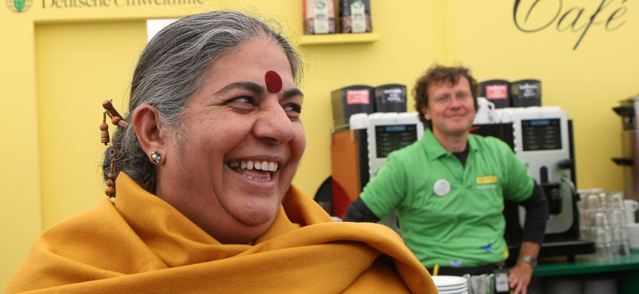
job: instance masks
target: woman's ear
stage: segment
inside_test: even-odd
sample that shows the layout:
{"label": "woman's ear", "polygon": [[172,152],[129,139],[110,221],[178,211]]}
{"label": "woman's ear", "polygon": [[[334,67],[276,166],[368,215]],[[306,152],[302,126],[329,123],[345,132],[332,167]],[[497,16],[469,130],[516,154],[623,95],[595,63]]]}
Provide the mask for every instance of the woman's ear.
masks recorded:
{"label": "woman's ear", "polygon": [[151,160],[151,156],[154,151],[158,151],[160,154],[164,154],[165,144],[165,140],[164,140],[166,133],[162,128],[162,126],[157,109],[153,106],[148,104],[141,104],[136,110],[133,120],[133,126],[139,142],[145,153]]}

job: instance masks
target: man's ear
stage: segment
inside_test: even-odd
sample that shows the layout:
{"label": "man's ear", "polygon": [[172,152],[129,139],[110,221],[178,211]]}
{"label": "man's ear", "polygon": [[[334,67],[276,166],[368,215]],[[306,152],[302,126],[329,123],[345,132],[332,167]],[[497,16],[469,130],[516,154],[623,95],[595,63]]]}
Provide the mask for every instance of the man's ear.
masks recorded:
{"label": "man's ear", "polygon": [[166,132],[162,130],[162,126],[157,109],[153,106],[148,104],[141,104],[136,110],[133,120],[133,126],[139,142],[142,148],[149,158],[150,159],[153,151],[157,151],[161,154],[164,154]]}
{"label": "man's ear", "polygon": [[431,120],[431,115],[428,107],[424,106],[422,106],[422,111],[424,114],[425,119],[427,120]]}

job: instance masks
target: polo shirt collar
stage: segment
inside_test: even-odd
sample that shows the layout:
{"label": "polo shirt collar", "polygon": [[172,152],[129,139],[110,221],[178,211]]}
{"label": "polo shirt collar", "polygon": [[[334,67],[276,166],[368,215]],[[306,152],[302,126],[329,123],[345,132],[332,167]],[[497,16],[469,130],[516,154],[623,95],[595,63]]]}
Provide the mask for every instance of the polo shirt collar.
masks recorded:
{"label": "polo shirt collar", "polygon": [[479,151],[480,147],[480,145],[478,139],[478,135],[470,134],[469,133],[468,140],[469,151]]}
{"label": "polo shirt collar", "polygon": [[437,159],[447,154],[448,153],[435,137],[430,128],[429,128],[424,131],[423,136],[420,143],[421,143],[429,159]]}
{"label": "polo shirt collar", "polygon": [[[449,153],[437,140],[434,136],[431,129],[429,128],[424,131],[423,136],[420,143],[421,143],[429,159],[437,159]],[[468,145],[469,151],[479,151],[479,143],[477,137],[474,135],[470,134],[468,138]]]}

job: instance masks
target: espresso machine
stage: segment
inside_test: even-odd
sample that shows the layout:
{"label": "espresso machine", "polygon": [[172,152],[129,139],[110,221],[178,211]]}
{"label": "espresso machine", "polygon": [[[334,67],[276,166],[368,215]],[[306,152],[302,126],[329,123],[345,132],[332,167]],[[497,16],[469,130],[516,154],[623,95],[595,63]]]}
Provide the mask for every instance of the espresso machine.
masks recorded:
{"label": "espresso machine", "polygon": [[636,118],[637,113],[639,113],[639,95],[619,102],[620,106],[612,108],[622,119],[622,157],[612,159],[616,164],[623,167],[624,181],[624,191],[627,199],[639,200],[639,164],[636,159],[639,159],[639,122]]}
{"label": "espresso machine", "polygon": [[[540,186],[548,202],[549,210],[545,240],[539,256],[567,256],[572,260],[576,254],[585,254],[594,252],[594,243],[579,240],[579,213],[577,207],[579,196],[577,195],[572,122],[565,111],[555,106],[495,109],[483,98],[478,98],[479,108],[471,132],[479,135],[499,138],[511,147],[516,155],[526,166],[530,174]],[[510,201],[505,201],[506,232],[505,237],[511,251],[511,256],[516,256],[512,251],[518,251],[522,240],[525,215],[525,209]]]}
{"label": "espresso machine", "polygon": [[[333,187],[334,215],[343,218],[350,203],[356,199],[365,186],[385,164],[387,157],[391,152],[407,146],[421,139],[424,132],[424,128],[416,112],[391,112],[389,113],[374,113],[370,114],[360,113],[350,116],[348,130],[335,130],[332,135],[331,152],[333,173],[332,177]],[[395,209],[379,222],[401,234]]]}

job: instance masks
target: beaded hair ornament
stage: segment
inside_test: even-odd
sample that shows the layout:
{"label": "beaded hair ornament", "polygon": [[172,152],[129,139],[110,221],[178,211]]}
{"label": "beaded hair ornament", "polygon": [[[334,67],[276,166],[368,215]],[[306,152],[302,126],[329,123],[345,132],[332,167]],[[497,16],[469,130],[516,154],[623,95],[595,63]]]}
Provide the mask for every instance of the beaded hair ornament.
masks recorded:
{"label": "beaded hair ornament", "polygon": [[[111,100],[107,100],[102,103],[102,105],[105,109],[105,112],[103,114],[103,121],[100,126],[101,134],[101,142],[107,145],[110,141],[108,129],[108,125],[106,122],[106,117],[109,116],[113,125],[119,126],[120,128],[125,129],[129,125],[113,106]],[[119,150],[114,147],[108,152],[111,157],[110,171],[107,175],[108,179],[106,183],[107,185],[105,192],[106,195],[111,198],[115,198],[115,180],[117,176],[115,168],[115,162],[118,158],[119,154]]]}

